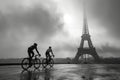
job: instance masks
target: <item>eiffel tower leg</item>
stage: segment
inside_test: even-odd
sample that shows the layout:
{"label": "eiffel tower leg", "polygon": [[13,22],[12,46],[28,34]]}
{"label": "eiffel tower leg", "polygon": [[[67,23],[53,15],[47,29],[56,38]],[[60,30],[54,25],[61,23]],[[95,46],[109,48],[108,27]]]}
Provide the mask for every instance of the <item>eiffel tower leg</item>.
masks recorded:
{"label": "eiffel tower leg", "polygon": [[100,59],[94,47],[91,54],[93,56],[96,62],[100,62]]}
{"label": "eiffel tower leg", "polygon": [[79,62],[79,58],[80,56],[83,57],[81,51],[79,47],[78,50],[78,51],[73,61],[75,62],[73,63],[78,63]]}
{"label": "eiffel tower leg", "polygon": [[81,54],[77,53],[74,59],[74,62],[77,63],[78,63],[78,62],[80,55]]}
{"label": "eiffel tower leg", "polygon": [[93,56],[95,58],[96,62],[100,62],[100,59],[98,55],[97,54],[96,52]]}

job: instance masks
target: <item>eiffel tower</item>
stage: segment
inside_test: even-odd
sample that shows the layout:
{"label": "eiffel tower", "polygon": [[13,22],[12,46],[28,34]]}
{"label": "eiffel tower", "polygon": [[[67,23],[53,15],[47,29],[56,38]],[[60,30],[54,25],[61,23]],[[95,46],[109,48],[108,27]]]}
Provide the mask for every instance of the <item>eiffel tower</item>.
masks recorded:
{"label": "eiffel tower", "polygon": [[[84,56],[83,55],[87,56],[85,55],[90,55],[96,60],[94,61],[99,61],[99,57],[94,46],[93,45],[91,40],[91,36],[90,36],[88,27],[87,18],[85,7],[85,3],[84,1],[83,8],[83,16],[84,14],[83,19],[83,34],[82,32],[80,47],[79,45],[78,51],[74,59],[74,63],[79,63],[79,59],[80,57],[83,58]],[[84,42],[87,41],[88,43],[88,47],[84,47]]]}

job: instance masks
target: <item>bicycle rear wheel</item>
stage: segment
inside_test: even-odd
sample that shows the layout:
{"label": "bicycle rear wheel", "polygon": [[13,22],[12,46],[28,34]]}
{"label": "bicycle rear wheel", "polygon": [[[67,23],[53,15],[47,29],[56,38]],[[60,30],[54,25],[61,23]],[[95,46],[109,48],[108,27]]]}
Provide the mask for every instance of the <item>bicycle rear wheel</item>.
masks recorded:
{"label": "bicycle rear wheel", "polygon": [[41,60],[37,58],[35,58],[34,62],[34,66],[37,70],[39,68],[41,64]]}
{"label": "bicycle rear wheel", "polygon": [[29,67],[29,59],[28,58],[24,58],[22,61],[21,66],[24,70],[27,70]]}

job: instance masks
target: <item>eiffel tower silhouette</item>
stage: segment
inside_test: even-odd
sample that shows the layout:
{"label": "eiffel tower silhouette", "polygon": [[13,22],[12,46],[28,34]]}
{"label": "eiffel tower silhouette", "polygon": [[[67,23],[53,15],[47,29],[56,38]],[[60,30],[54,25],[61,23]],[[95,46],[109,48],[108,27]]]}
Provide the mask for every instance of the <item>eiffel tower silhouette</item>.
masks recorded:
{"label": "eiffel tower silhouette", "polygon": [[[85,1],[83,4],[83,16],[84,14],[83,19],[83,32],[81,38],[81,42],[76,55],[74,59],[74,63],[79,63],[79,59],[80,57],[83,58],[83,55],[87,55],[85,54],[90,55],[96,60],[94,61],[99,61],[99,57],[94,46],[93,45],[91,40],[91,36],[90,36],[88,27],[87,18],[85,7]],[[87,41],[88,43],[88,47],[84,47],[84,42]]]}

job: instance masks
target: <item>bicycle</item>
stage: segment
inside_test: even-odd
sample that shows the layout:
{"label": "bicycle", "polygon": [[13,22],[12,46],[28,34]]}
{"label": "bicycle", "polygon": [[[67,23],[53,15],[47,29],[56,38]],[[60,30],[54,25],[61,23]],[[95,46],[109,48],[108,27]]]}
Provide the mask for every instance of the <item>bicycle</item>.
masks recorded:
{"label": "bicycle", "polygon": [[44,68],[48,67],[46,66],[53,67],[54,63],[53,57],[55,56],[51,56],[50,61],[48,57],[43,59],[42,62],[43,69]]}
{"label": "bicycle", "polygon": [[34,68],[38,69],[40,67],[41,63],[41,61],[39,55],[35,55],[32,59],[31,62],[31,66],[30,66],[29,62],[29,58],[25,58],[22,60],[21,67],[25,70],[26,70],[31,67],[34,65]]}

